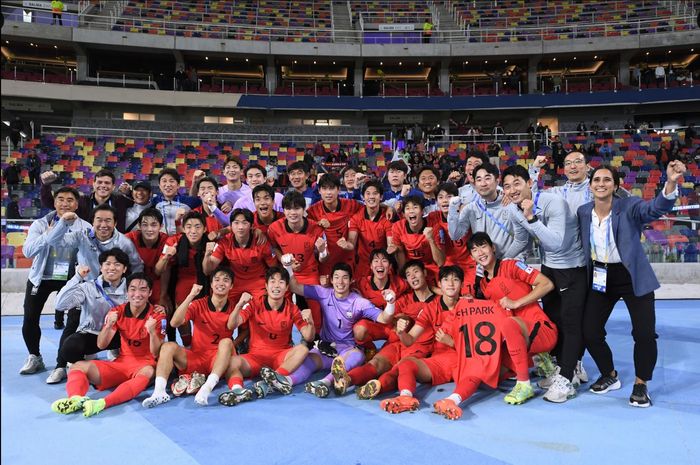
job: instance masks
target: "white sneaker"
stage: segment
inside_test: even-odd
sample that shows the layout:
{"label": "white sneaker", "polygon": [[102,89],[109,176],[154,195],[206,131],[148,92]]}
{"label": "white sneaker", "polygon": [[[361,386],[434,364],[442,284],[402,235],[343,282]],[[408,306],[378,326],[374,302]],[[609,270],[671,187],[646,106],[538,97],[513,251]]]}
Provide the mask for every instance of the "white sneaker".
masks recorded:
{"label": "white sneaker", "polygon": [[581,383],[586,383],[590,380],[589,379],[588,375],[583,365],[581,360],[579,360],[574,371],[574,376],[578,378],[579,379]]}
{"label": "white sneaker", "polygon": [[120,354],[120,349],[112,349],[107,352],[107,360],[109,361],[113,361],[117,359]]}
{"label": "white sneaker", "polygon": [[61,367],[56,367],[47,378],[46,381],[47,384],[57,384],[61,382],[67,378],[67,373],[65,368]]}
{"label": "white sneaker", "polygon": [[37,372],[45,369],[45,367],[42,356],[38,356],[30,353],[24,364],[18,374],[26,375],[24,374],[33,374]]}
{"label": "white sneaker", "polygon": [[170,401],[170,396],[166,393],[158,394],[154,393],[153,395],[147,398],[142,402],[142,406],[148,408],[152,408],[154,407]]}
{"label": "white sneaker", "polygon": [[560,367],[558,366],[557,365],[553,374],[547,377],[540,379],[537,383],[540,388],[544,389],[548,389],[553,383],[556,377],[559,375],[560,371]]}
{"label": "white sneaker", "polygon": [[553,380],[553,382],[543,397],[547,401],[555,403],[562,403],[576,396],[576,392],[571,382],[561,375],[556,375]]}

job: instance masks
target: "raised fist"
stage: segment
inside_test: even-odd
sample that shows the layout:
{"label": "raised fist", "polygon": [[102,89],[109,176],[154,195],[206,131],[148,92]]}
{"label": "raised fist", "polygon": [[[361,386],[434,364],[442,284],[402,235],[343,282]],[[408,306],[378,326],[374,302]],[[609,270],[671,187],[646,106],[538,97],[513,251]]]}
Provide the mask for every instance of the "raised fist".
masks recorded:
{"label": "raised fist", "polygon": [[667,179],[672,182],[677,183],[681,179],[683,175],[686,171],[686,166],[679,160],[674,160],[668,163],[667,170]]}
{"label": "raised fist", "polygon": [[529,220],[533,218],[534,202],[530,199],[523,199],[520,205],[523,210],[523,213],[525,217]]}
{"label": "raised fist", "polygon": [[205,247],[205,255],[208,256],[212,254],[215,249],[217,245],[217,243],[215,242],[208,242]]}
{"label": "raised fist", "polygon": [[107,328],[112,328],[116,322],[118,318],[118,315],[116,311],[109,311],[105,317],[104,323]]}
{"label": "raised fist", "polygon": [[429,226],[428,226],[423,229],[423,234],[429,242],[434,240],[433,235],[433,228]]}
{"label": "raised fist", "polygon": [[78,265],[76,268],[76,273],[77,273],[84,279],[90,272],[90,268],[86,265]]}
{"label": "raised fist", "polygon": [[202,291],[203,287],[202,285],[195,283],[192,286],[190,293],[191,296],[197,296]]}
{"label": "raised fist", "polygon": [[409,184],[403,184],[402,187],[401,192],[401,196],[403,197],[408,196],[411,190],[411,185]]}
{"label": "raised fist", "polygon": [[321,237],[319,237],[315,242],[315,246],[319,253],[322,253],[326,251],[326,240]]}
{"label": "raised fist", "polygon": [[198,169],[193,173],[193,180],[197,180],[203,177],[205,177],[206,173],[202,170]]}
{"label": "raised fist", "polygon": [[62,218],[65,222],[69,222],[71,223],[78,219],[78,215],[74,212],[67,212],[62,215],[61,220]]}
{"label": "raised fist", "polygon": [[176,245],[165,245],[163,249],[163,255],[167,256],[168,257],[173,257],[177,253],[177,249]]}
{"label": "raised fist", "polygon": [[319,221],[318,220],[318,224],[321,228],[326,229],[330,227],[330,222],[328,219],[324,218]]}
{"label": "raised fist", "polygon": [[183,208],[179,208],[176,210],[175,221],[176,222],[178,222],[182,220],[182,219],[185,215],[187,211]]}
{"label": "raised fist", "polygon": [[382,292],[385,301],[390,304],[394,302],[395,302],[396,297],[395,293],[391,290],[387,289]]}
{"label": "raised fist", "polygon": [[450,199],[449,204],[451,207],[456,206],[460,206],[462,202],[460,196],[455,196],[451,198]]}
{"label": "raised fist", "polygon": [[547,163],[547,156],[543,155],[538,155],[535,159],[533,163],[533,167],[537,168],[541,168],[543,166]]}
{"label": "raised fist", "polygon": [[294,255],[290,253],[283,255],[280,260],[283,266],[287,267],[292,266],[292,265],[294,261]]}
{"label": "raised fist", "polygon": [[40,177],[42,184],[50,184],[56,180],[57,178],[57,174],[52,171],[46,171],[42,173],[41,173]]}

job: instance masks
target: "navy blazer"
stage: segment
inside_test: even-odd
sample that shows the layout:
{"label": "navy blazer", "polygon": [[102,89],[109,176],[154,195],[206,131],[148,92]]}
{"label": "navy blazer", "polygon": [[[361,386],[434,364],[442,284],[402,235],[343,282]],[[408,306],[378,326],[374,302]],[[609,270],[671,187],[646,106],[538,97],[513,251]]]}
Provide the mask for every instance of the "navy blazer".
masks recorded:
{"label": "navy blazer", "polygon": [[[642,296],[658,289],[660,285],[645,253],[641,243],[641,236],[644,225],[659,218],[673,208],[676,199],[670,200],[665,198],[662,191],[654,200],[645,201],[638,197],[633,196],[626,198],[613,197],[612,210],[612,232],[622,263],[631,275],[632,283],[635,296]],[[587,265],[590,280],[592,263],[590,239],[590,231],[594,202],[589,202],[579,207],[577,212],[584,254],[587,258]]]}

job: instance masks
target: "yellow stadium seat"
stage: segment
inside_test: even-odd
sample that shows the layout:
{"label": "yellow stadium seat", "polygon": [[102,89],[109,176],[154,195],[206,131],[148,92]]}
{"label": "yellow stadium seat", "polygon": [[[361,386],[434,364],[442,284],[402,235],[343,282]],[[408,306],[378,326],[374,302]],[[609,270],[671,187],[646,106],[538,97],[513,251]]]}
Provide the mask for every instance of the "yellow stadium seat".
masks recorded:
{"label": "yellow stadium seat", "polygon": [[22,232],[11,232],[6,235],[8,245],[15,246],[20,246],[24,244],[26,238],[26,234]]}

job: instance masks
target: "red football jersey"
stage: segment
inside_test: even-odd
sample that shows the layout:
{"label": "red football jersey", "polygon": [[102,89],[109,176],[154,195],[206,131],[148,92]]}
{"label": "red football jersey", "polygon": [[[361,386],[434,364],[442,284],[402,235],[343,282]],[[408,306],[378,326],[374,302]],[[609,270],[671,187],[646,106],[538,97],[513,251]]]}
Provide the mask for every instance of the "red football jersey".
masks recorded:
{"label": "red football jersey", "polygon": [[449,236],[447,218],[441,211],[433,211],[428,214],[427,221],[428,225],[436,229],[440,228],[443,232],[444,241],[445,265],[457,265],[463,268],[467,267],[471,262],[471,266],[474,266],[474,261],[467,249],[467,242],[471,236],[471,230],[463,237],[456,241],[451,240]]}
{"label": "red football jersey", "polygon": [[[432,294],[424,301],[420,301],[414,291],[404,295],[396,301],[396,306],[395,315],[406,314],[416,321],[423,312],[436,301],[439,300],[439,296]],[[402,347],[402,356],[406,356],[413,352],[419,351],[425,354],[432,352],[434,340],[434,331],[432,327],[423,327],[425,329],[409,348]],[[392,334],[388,341],[398,340],[398,336]]]}
{"label": "red football jersey", "polygon": [[238,294],[243,290],[250,292],[261,289],[265,287],[265,274],[268,268],[277,263],[269,243],[258,245],[252,233],[247,244],[238,244],[233,233],[229,233],[219,240],[212,254],[214,258],[222,261],[226,259],[234,273],[234,286],[231,291],[232,296]]}
{"label": "red football jersey", "polygon": [[[257,212],[253,212],[254,217],[254,221],[253,228],[260,230],[263,234],[267,235],[269,226],[272,224],[268,225],[264,223],[260,220],[259,214]],[[279,219],[284,218],[284,214],[273,210],[274,220],[273,218],[273,223]]]}
{"label": "red football jersey", "polygon": [[[432,329],[433,334],[442,328],[445,332],[449,333],[454,317],[454,307],[451,311],[445,304],[442,297],[431,300],[429,305],[425,306],[420,314],[416,318],[415,324],[420,326],[426,330]],[[453,350],[453,348],[441,343],[435,341],[433,354]]]}
{"label": "red football jersey", "polygon": [[148,304],[147,308],[143,310],[138,317],[134,317],[131,311],[130,305],[128,302],[114,308],[117,312],[118,316],[114,327],[118,330],[120,337],[120,354],[116,360],[133,359],[156,361],[150,350],[150,336],[144,325],[150,316],[156,320],[156,328],[161,339],[166,336],[161,331],[162,324],[161,321],[166,319],[166,315],[159,312],[155,312],[152,305]]}
{"label": "red football jersey", "polygon": [[160,276],[156,275],[155,270],[155,266],[160,258],[162,253],[163,248],[169,236],[161,231],[159,234],[159,239],[153,247],[147,247],[144,243],[141,237],[141,231],[137,230],[125,234],[133,243],[144,264],[144,271],[153,283],[151,296],[149,300],[154,305],[159,303],[161,284]]}
{"label": "red football jersey", "polygon": [[[424,220],[424,226],[419,232],[412,232],[406,220],[402,220],[393,224],[391,235],[393,244],[404,249],[407,261],[415,259],[423,262],[428,271],[437,277],[439,269],[433,258],[430,246],[423,233],[423,229],[429,225]],[[433,228],[433,236],[436,243],[440,247],[444,249],[444,244],[445,232],[440,228]]]}
{"label": "red football jersey", "polygon": [[268,237],[272,246],[280,249],[283,255],[290,253],[294,255],[295,259],[301,263],[301,269],[293,273],[300,284],[306,284],[310,285],[319,283],[319,262],[315,254],[315,242],[320,237],[324,237],[324,230],[321,228],[312,220],[304,219],[304,225],[299,233],[292,231],[288,226],[285,218],[281,218],[268,227]]}
{"label": "red football jersey", "polygon": [[250,340],[249,349],[250,353],[270,351],[274,352],[290,347],[292,324],[300,331],[307,324],[302,318],[300,310],[289,298],[285,298],[282,307],[277,309],[271,307],[266,296],[261,296],[250,301],[240,312],[241,324],[248,321],[250,329]]}
{"label": "red football jersey", "polygon": [[193,209],[192,211],[200,213],[203,215],[206,221],[206,228],[207,232],[211,232],[218,231],[226,226],[222,225],[214,214],[208,215],[204,210],[202,205]]}
{"label": "red football jersey", "polygon": [[[197,273],[195,263],[195,256],[197,251],[190,246],[187,265],[182,267],[177,264],[177,254],[169,259],[169,266],[173,271],[177,270],[177,283],[175,289],[175,306],[184,301],[191,290],[192,286],[197,280]],[[168,237],[165,245],[178,247],[180,239],[183,235],[181,232],[175,235]],[[175,279],[173,276],[171,279]]]}
{"label": "red football jersey", "polygon": [[410,289],[406,281],[399,277],[398,276],[390,275],[385,287],[381,289],[376,286],[371,276],[358,276],[358,280],[356,282],[359,293],[377,307],[381,309],[385,308],[386,302],[381,292],[389,288],[393,291],[397,299],[407,293]]}
{"label": "red football jersey", "polygon": [[501,353],[503,337],[501,329],[504,320],[507,316],[505,310],[493,301],[460,299],[454,310],[454,318],[450,330],[450,334],[454,340],[458,363],[454,378],[459,385],[459,380],[468,377],[475,377],[493,388],[497,387],[501,368]]}
{"label": "red football jersey", "polygon": [[[512,300],[516,300],[523,297],[532,291],[532,285],[540,272],[521,261],[510,259],[497,261],[494,271],[495,276],[490,279],[482,278],[480,282],[480,287],[485,297],[496,302],[505,296]],[[549,319],[536,301],[530,304],[513,311],[513,315],[532,323]]]}
{"label": "red football jersey", "polygon": [[229,300],[220,311],[217,311],[209,296],[197,299],[191,302],[186,311],[185,316],[185,321],[193,321],[194,327],[192,338],[192,351],[197,352],[216,352],[220,340],[231,337],[232,331],[227,329],[226,325],[229,315],[233,310],[236,303]]}
{"label": "red football jersey", "polygon": [[330,226],[325,229],[328,251],[328,257],[326,261],[320,265],[320,274],[329,274],[334,264],[340,262],[344,262],[354,266],[354,252],[341,249],[336,242],[342,237],[347,238],[349,218],[363,208],[361,204],[354,200],[342,199],[338,199],[338,204],[336,209],[332,211],[327,208],[322,201],[318,201],[307,208],[307,214],[308,218],[318,223],[321,219],[326,219],[330,222]]}
{"label": "red football jersey", "polygon": [[391,235],[392,223],[386,219],[386,207],[381,207],[374,219],[370,219],[367,214],[367,210],[363,208],[351,217],[348,225],[349,231],[353,231],[357,232],[357,241],[355,249],[355,276],[359,278],[368,274],[370,270],[368,259],[373,249],[386,249],[387,245],[387,237]]}

